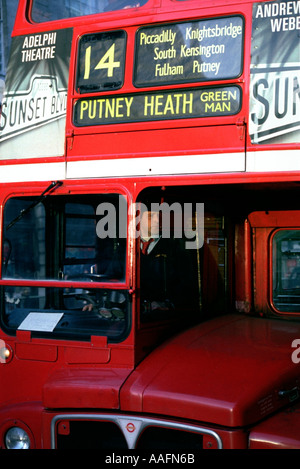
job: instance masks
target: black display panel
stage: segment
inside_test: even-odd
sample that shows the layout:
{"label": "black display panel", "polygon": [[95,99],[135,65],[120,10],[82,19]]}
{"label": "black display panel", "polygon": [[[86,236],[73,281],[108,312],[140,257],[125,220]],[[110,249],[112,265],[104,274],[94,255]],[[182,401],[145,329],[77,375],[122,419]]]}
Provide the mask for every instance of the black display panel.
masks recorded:
{"label": "black display panel", "polygon": [[74,124],[77,126],[88,126],[108,124],[115,124],[148,121],[156,121],[161,120],[212,117],[225,116],[237,114],[241,109],[242,94],[239,86],[224,86],[220,87],[207,87],[170,90],[164,90],[159,92],[139,93],[124,95],[115,95],[86,98],[82,98],[76,102],[74,110]]}
{"label": "black display panel", "polygon": [[211,19],[143,27],[137,31],[136,40],[134,80],[134,85],[138,87],[193,82],[231,79],[239,77],[242,72],[243,64],[243,47],[244,25],[242,17],[238,16],[231,16]]}
{"label": "black display panel", "polygon": [[104,91],[118,89],[122,87],[124,79],[125,56],[126,42],[126,35],[125,31],[116,31],[86,35],[81,38],[79,45],[78,67],[76,83],[76,90],[80,93],[84,93]]}

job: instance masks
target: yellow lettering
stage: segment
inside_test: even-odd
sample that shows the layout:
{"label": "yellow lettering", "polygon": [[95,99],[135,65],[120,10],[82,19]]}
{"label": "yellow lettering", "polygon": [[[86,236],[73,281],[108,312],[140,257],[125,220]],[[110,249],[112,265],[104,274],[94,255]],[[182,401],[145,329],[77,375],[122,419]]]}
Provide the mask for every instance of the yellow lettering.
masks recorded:
{"label": "yellow lettering", "polygon": [[225,110],[230,111],[231,109],[231,102],[225,102],[223,103],[223,107],[222,111],[224,112]]}
{"label": "yellow lettering", "polygon": [[99,105],[99,111],[98,115],[99,119],[101,119],[103,115],[103,103],[105,103],[105,99],[97,99],[97,101]]}
{"label": "yellow lettering", "polygon": [[119,61],[115,61],[115,44],[113,44],[103,56],[95,68],[95,70],[103,69],[107,69],[107,76],[109,77],[113,77],[114,69],[115,68],[120,68],[121,65]]}
{"label": "yellow lettering", "polygon": [[131,106],[133,101],[133,97],[129,98],[125,97],[125,101],[127,108],[127,117],[130,117],[131,110]]}
{"label": "yellow lettering", "polygon": [[110,101],[110,100],[107,99],[105,102],[105,118],[108,118],[110,113],[110,117],[114,117],[115,109],[115,101],[114,99]]}
{"label": "yellow lettering", "polygon": [[179,114],[180,110],[180,105],[182,94],[174,94],[174,97],[176,101],[176,114]]}
{"label": "yellow lettering", "polygon": [[122,113],[123,105],[123,98],[117,98],[116,101],[116,113],[115,117],[124,117],[124,114]]}
{"label": "yellow lettering", "polygon": [[163,113],[163,112],[158,110],[159,107],[163,106],[163,103],[160,101],[162,100],[164,96],[162,95],[156,95],[155,98],[155,115],[162,115]]}
{"label": "yellow lettering", "polygon": [[186,94],[183,95],[183,106],[182,111],[185,115],[187,107],[189,108],[188,111],[188,113],[192,114],[193,110],[193,95],[194,94],[190,93],[190,97],[189,101]]}
{"label": "yellow lettering", "polygon": [[88,109],[88,101],[81,101],[80,106],[80,120],[84,119],[83,118],[83,116],[84,112]]}
{"label": "yellow lettering", "polygon": [[97,102],[95,101],[89,101],[89,111],[88,113],[89,119],[93,120],[96,116],[96,106]]}
{"label": "yellow lettering", "polygon": [[229,102],[214,102],[210,104],[206,103],[205,106],[205,112],[212,112],[210,113],[223,112],[227,111],[230,112],[231,110],[231,103]]}
{"label": "yellow lettering", "polygon": [[164,111],[164,114],[167,114],[169,112],[172,114],[174,114],[174,109],[172,96],[171,95],[167,95],[167,98]]}
{"label": "yellow lettering", "polygon": [[236,90],[232,91],[227,92],[229,102],[232,98],[232,100],[236,100],[238,99],[237,96],[237,91]]}
{"label": "yellow lettering", "polygon": [[[154,95],[150,95],[152,96],[145,96],[144,105],[144,116],[147,116],[148,114],[148,107],[150,110],[150,115],[153,115],[154,111]],[[150,101],[150,102],[148,101],[149,99]]]}
{"label": "yellow lettering", "polygon": [[205,107],[205,112],[210,112],[208,111],[214,112],[214,104],[206,104]]}

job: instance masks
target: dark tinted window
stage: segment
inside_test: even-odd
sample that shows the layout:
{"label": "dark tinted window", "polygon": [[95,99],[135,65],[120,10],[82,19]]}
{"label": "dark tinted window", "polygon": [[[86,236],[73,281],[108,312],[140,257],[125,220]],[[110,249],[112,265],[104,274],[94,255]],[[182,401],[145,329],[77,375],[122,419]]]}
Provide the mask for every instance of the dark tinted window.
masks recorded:
{"label": "dark tinted window", "polygon": [[33,0],[31,15],[33,21],[38,23],[68,18],[83,16],[111,11],[137,7],[141,6],[147,1],[139,0],[80,0]]}

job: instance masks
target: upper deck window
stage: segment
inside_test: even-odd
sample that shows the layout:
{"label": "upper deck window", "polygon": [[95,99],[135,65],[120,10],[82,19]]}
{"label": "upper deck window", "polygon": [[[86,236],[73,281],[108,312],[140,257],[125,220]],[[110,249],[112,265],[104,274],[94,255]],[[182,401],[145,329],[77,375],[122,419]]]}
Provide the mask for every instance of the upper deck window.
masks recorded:
{"label": "upper deck window", "polygon": [[34,22],[39,23],[69,18],[89,15],[137,7],[141,6],[146,3],[146,0],[53,0],[49,2],[44,0],[33,0],[31,13],[31,17]]}
{"label": "upper deck window", "polygon": [[277,310],[281,312],[300,312],[300,230],[281,230],[276,232],[273,238],[273,303]]}

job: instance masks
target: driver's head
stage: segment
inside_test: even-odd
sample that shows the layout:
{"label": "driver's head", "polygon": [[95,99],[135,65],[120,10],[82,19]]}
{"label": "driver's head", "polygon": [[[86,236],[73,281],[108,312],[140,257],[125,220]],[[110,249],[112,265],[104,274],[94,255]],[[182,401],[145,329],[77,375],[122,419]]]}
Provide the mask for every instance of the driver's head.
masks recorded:
{"label": "driver's head", "polygon": [[140,223],[140,233],[142,238],[144,239],[154,237],[154,238],[159,236],[160,232],[160,216],[159,211],[144,210],[141,214]]}

